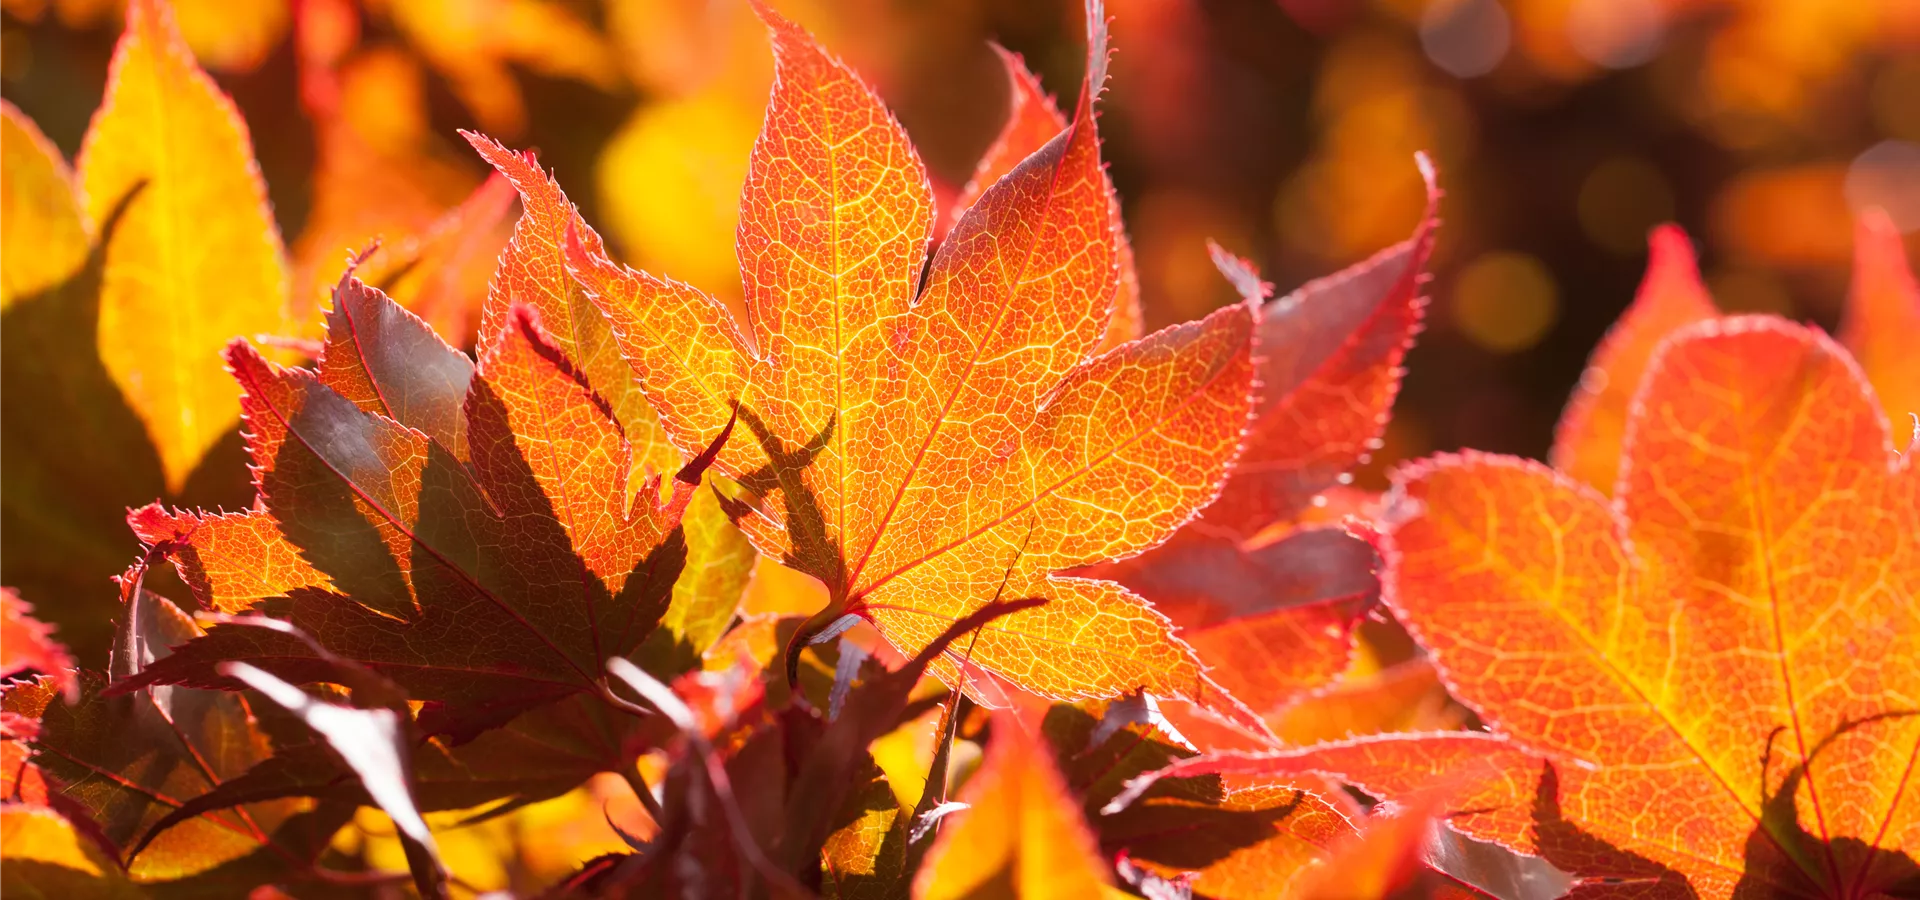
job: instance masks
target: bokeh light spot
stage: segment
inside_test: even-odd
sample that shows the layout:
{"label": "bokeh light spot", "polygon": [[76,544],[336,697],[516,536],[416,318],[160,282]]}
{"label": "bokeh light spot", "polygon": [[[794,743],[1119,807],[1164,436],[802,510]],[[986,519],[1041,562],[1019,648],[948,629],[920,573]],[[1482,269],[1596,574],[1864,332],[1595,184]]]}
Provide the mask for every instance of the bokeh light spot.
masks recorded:
{"label": "bokeh light spot", "polygon": [[1480,256],[1460,271],[1453,284],[1451,308],[1455,327],[1473,343],[1496,353],[1512,353],[1534,346],[1558,318],[1558,290],[1546,266],[1533,256],[1513,252],[1497,251]]}
{"label": "bokeh light spot", "polygon": [[1576,0],[1569,11],[1565,23],[1569,43],[1583,58],[1602,66],[1618,69],[1633,67],[1649,62],[1660,49],[1666,26],[1664,11],[1656,0]]}
{"label": "bokeh light spot", "polygon": [[1577,200],[1578,220],[1587,237],[1600,247],[1623,256],[1637,255],[1644,250],[1647,232],[1658,223],[1674,218],[1674,202],[1668,181],[1658,169],[1644,159],[1629,155],[1605,160],[1591,170],[1582,183]]}
{"label": "bokeh light spot", "polygon": [[1888,139],[1869,148],[1856,157],[1848,169],[1845,180],[1845,192],[1849,206],[1857,213],[1876,207],[1885,211],[1900,231],[1911,232],[1920,227],[1920,144]]}
{"label": "bokeh light spot", "polygon": [[1423,49],[1430,60],[1448,73],[1461,78],[1477,77],[1493,70],[1508,53],[1512,36],[1512,23],[1505,9],[1496,0],[1437,0],[1428,6],[1422,16],[1420,34]]}

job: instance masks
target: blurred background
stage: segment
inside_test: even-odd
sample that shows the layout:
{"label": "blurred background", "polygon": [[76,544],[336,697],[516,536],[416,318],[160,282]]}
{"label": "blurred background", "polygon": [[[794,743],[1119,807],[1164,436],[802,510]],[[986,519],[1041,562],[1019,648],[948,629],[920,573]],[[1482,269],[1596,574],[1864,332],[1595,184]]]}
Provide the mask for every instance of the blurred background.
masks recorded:
{"label": "blurred background", "polygon": [[[1877,204],[1920,246],[1920,0],[1110,0],[1115,56],[1100,128],[1138,254],[1149,327],[1193,317],[1233,298],[1206,258],[1208,237],[1255,261],[1282,292],[1359,260],[1413,232],[1424,200],[1413,152],[1432,154],[1445,192],[1430,314],[1380,463],[1462,445],[1539,456],[1589,351],[1634,294],[1651,225],[1676,220],[1697,240],[1707,281],[1724,309],[1781,312],[1831,326],[1846,288],[1853,212]],[[296,269],[296,304],[317,304],[350,247],[377,233],[391,241],[423,238],[481,184],[485,170],[454,132],[472,127],[538,151],[588,217],[631,263],[737,298],[732,235],[738,191],[772,74],[763,33],[742,0],[174,0],[183,32],[245,114]],[[1008,96],[990,39],[1022,54],[1055,93],[1076,91],[1083,55],[1078,5],[1062,0],[775,0],[874,81],[922,150],[942,196],[956,192],[1001,124]],[[0,90],[72,157],[101,94],[119,18],[115,0],[4,0]],[[464,245],[474,276],[441,288],[455,316],[483,290],[494,251]]]}

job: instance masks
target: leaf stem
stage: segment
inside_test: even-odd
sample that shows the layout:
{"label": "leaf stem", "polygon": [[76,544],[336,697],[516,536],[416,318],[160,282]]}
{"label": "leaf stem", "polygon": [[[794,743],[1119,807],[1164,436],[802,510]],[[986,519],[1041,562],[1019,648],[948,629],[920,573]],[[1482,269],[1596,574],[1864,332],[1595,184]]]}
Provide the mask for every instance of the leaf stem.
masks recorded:
{"label": "leaf stem", "polygon": [[621,774],[654,822],[657,829],[666,828],[663,809],[644,779],[640,774],[635,764],[630,763],[621,767]]}
{"label": "leaf stem", "polygon": [[620,697],[613,691],[607,679],[603,675],[596,683],[600,697],[611,706],[635,716],[644,717],[655,715],[655,711]]}

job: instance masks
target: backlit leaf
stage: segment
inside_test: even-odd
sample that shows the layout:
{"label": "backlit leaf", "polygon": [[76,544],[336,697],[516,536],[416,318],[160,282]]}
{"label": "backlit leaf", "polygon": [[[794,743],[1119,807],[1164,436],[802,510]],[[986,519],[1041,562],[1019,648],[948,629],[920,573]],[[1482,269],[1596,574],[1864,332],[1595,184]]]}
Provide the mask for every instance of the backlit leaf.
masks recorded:
{"label": "backlit leaf", "polygon": [[1146,727],[1131,723],[1096,743],[1100,730],[1085,710],[1056,704],[1045,718],[1045,733],[1061,761],[1071,790],[1083,800],[1087,820],[1094,827],[1102,853],[1123,855],[1132,866],[1164,878],[1187,878],[1197,895],[1233,900],[1272,897],[1293,875],[1326,858],[1336,843],[1352,832],[1361,812],[1336,786],[1310,772],[1281,777],[1202,777],[1165,780],[1119,804],[1114,802],[1138,776],[1181,764],[1193,751],[1174,746]]}
{"label": "backlit leaf", "polygon": [[[992,47],[1000,60],[1009,84],[1008,119],[947,211],[937,222],[937,234],[943,238],[988,189],[1056,136],[1067,130],[1068,122],[1020,56],[996,44]],[[1143,326],[1139,282],[1131,244],[1122,221],[1119,200],[1109,180],[1108,185],[1118,261],[1118,276],[1107,335],[1101,344],[1103,350],[1141,337]]]}
{"label": "backlit leaf", "polygon": [[1558,425],[1550,459],[1556,468],[1608,495],[1613,493],[1631,401],[1655,350],[1668,335],[1685,325],[1719,315],[1700,278],[1690,239],[1679,228],[1669,225],[1656,229],[1649,239],[1650,256],[1640,288],[1631,306],[1618,319],[1593,354],[1574,396],[1570,399]]}
{"label": "backlit leaf", "polygon": [[[440,701],[449,734],[502,723],[531,704],[597,689],[602,659],[634,652],[659,621],[685,552],[676,525],[693,491],[698,468],[675,477],[669,500],[652,481],[636,495],[627,491],[628,446],[612,413],[544,333],[532,307],[516,307],[474,367],[388,299],[348,277],[337,293],[328,346],[318,374],[273,366],[242,342],[229,349],[229,359],[246,393],[250,441],[265,510],[234,517],[137,514],[143,537],[178,540],[173,561],[204,603],[231,608],[267,591],[286,595],[264,605],[337,654],[389,677],[419,700]],[[139,678],[138,682],[230,686],[214,669],[223,661],[244,661],[292,682],[333,681],[333,665],[301,641],[268,629],[217,625]],[[464,462],[443,441],[468,447]],[[275,565],[244,566],[247,555]]]}
{"label": "backlit leaf", "polygon": [[[1609,494],[1614,491],[1623,438],[1636,389],[1658,345],[1673,332],[1687,324],[1720,316],[1701,282],[1688,238],[1675,226],[1662,226],[1652,234],[1648,269],[1636,299],[1595,352],[1579,387],[1561,417],[1551,458],[1555,467]],[[1911,414],[1920,412],[1920,365],[1907,337],[1920,327],[1920,287],[1916,287],[1900,236],[1880,213],[1872,211],[1860,217],[1856,227],[1853,284],[1841,322],[1840,342],[1853,354],[1894,423],[1895,432],[1903,445],[1912,424]]]}
{"label": "backlit leaf", "polygon": [[0,100],[0,214],[9,225],[0,236],[0,310],[19,299],[55,287],[74,275],[85,261],[91,238],[72,174],[58,149],[42,134],[36,124],[11,104]]}
{"label": "backlit leaf", "polygon": [[723,451],[717,467],[754,493],[734,513],[758,548],[827,583],[831,600],[803,633],[813,634],[846,613],[866,617],[903,652],[918,651],[951,622],[997,596],[1048,598],[1048,605],[989,625],[972,648],[973,663],[1028,690],[1054,697],[1111,696],[1129,690],[1211,699],[1214,689],[1163,618],[1118,585],[1052,575],[1061,570],[1136,552],[1164,538],[1208,499],[1237,447],[1251,376],[1251,310],[1239,305],[1089,359],[1107,331],[1118,268],[1109,196],[1091,122],[1101,66],[1094,67],[1070,128],[988,190],[941,245],[919,290],[934,211],[922,166],[904,134],[866,85],[798,28],[766,11],[780,75],[745,188],[739,240],[749,317],[743,334],[717,302],[687,286],[620,267],[577,240],[569,258],[606,314],[671,439],[686,452],[736,411],[750,434]]}
{"label": "backlit leaf", "polygon": [[229,100],[196,64],[160,0],[134,0],[128,4],[126,29],[115,51],[106,94],[83,143],[76,168],[90,220],[101,221],[132,192],[138,190],[106,244],[98,333],[98,349],[110,375],[144,422],[159,453],[169,489],[177,493],[204,453],[233,425],[239,410],[218,358],[221,347],[237,336],[286,333],[287,266],[245,125]]}
{"label": "backlit leaf", "polygon": [[[677,470],[683,462],[622,356],[609,324],[568,271],[564,249],[570,233],[598,253],[601,242],[548,173],[542,171],[530,155],[511,152],[481,135],[465,135],[474,148],[520,192],[523,210],[498,267],[482,311],[482,334],[494,334],[517,302],[539,309],[552,341],[573,361],[588,387],[610,405],[631,449],[632,467],[628,483],[637,490],[647,475]],[[684,517],[687,552],[686,573],[677,583],[654,653],[680,653],[680,662],[690,662],[717,639],[731,620],[756,556],[711,491],[701,491],[689,503]]]}
{"label": "backlit leaf", "polygon": [[1201,526],[1189,527],[1149,554],[1099,570],[1153,601],[1156,607],[1182,626],[1182,635],[1208,664],[1223,687],[1261,716],[1274,715],[1305,693],[1324,685],[1349,666],[1353,629],[1379,591],[1373,575],[1374,552],[1370,546],[1336,528],[1311,527],[1252,543]]}
{"label": "backlit leaf", "polygon": [[[1259,312],[1259,394],[1243,451],[1219,499],[1203,513],[1202,522],[1248,537],[1266,526],[1298,519],[1318,495],[1340,483],[1377,448],[1400,385],[1402,361],[1420,327],[1427,299],[1420,294],[1438,226],[1439,191],[1431,165],[1423,157],[1418,161],[1427,187],[1427,207],[1412,237],[1365,261],[1263,304]],[[1265,299],[1266,290],[1250,265],[1214,248],[1216,261],[1244,296]]]}
{"label": "backlit leaf", "polygon": [[118,865],[59,812],[52,809],[15,804],[0,806],[0,890],[11,896],[73,898],[77,900],[136,900],[146,895],[127,878]]}
{"label": "backlit leaf", "polygon": [[[1603,859],[1612,851],[1572,828],[1553,811],[1536,818],[1535,791],[1542,762],[1503,737],[1477,731],[1412,735],[1380,735],[1261,753],[1227,752],[1178,760],[1132,779],[1103,810],[1110,815],[1124,815],[1177,784],[1216,777],[1226,784],[1315,784],[1322,776],[1342,780],[1373,797],[1398,800],[1400,806],[1375,806],[1376,815],[1394,816],[1409,807],[1445,814],[1450,826],[1531,854],[1549,847]],[[1354,857],[1379,851],[1404,858],[1406,833],[1389,821],[1387,833],[1375,835],[1380,819],[1360,820],[1357,811],[1348,811],[1359,825],[1322,830],[1319,852],[1298,858],[1284,870],[1270,869],[1264,874],[1299,879],[1291,888],[1309,894],[1344,888],[1354,896],[1377,896],[1385,887],[1375,866],[1357,865]],[[1466,885],[1480,885],[1501,897],[1546,900],[1562,896],[1575,881],[1533,857],[1519,855],[1492,844],[1459,843],[1466,839],[1451,837],[1427,844],[1426,866]],[[1618,870],[1628,897],[1651,886],[1654,894],[1678,884],[1677,878],[1662,884],[1658,866]],[[1435,897],[1481,896],[1461,886],[1460,892],[1437,892]],[[1430,885],[1439,880],[1434,870],[1419,876]]]}
{"label": "backlit leaf", "polygon": [[1860,217],[1855,232],[1853,283],[1838,337],[1859,363],[1873,385],[1892,421],[1897,439],[1908,436],[1916,414],[1920,414],[1920,352],[1916,352],[1914,335],[1920,334],[1920,287],[1908,262],[1900,233],[1885,214],[1876,210]]}
{"label": "backlit leaf", "polygon": [[514,303],[526,304],[538,310],[553,342],[574,362],[586,381],[612,408],[633,449],[636,466],[651,466],[656,473],[677,469],[682,459],[663,434],[658,419],[622,358],[609,325],[568,272],[565,245],[571,232],[593,253],[603,252],[599,237],[583,220],[552,177],[540,168],[532,155],[510,151],[482,135],[465,133],[472,146],[520,192],[523,209],[507,248],[501,257],[482,314],[482,335],[495,334],[503,325]]}
{"label": "backlit leaf", "polygon": [[1111,890],[1107,866],[1097,857],[1094,839],[1045,747],[1026,733],[1021,723],[1010,716],[997,717],[985,760],[958,798],[969,806],[946,821],[915,882],[914,895],[917,900],[949,898],[1090,898]]}
{"label": "backlit leaf", "polygon": [[33,607],[21,599],[13,589],[0,587],[0,680],[28,671],[40,674],[65,691],[69,700],[75,699],[76,683],[72,671],[73,661],[67,651],[52,635],[52,629],[31,617]]}
{"label": "backlit leaf", "polygon": [[1616,501],[1524,460],[1474,454],[1444,457],[1403,470],[1384,543],[1388,604],[1434,657],[1456,696],[1541,762],[1505,771],[1513,797],[1505,829],[1480,829],[1456,817],[1467,832],[1509,841],[1530,816],[1546,859],[1577,875],[1655,877],[1676,895],[1681,875],[1704,898],[1748,891],[1862,897],[1912,883],[1920,840],[1920,798],[1908,784],[1920,727],[1912,702],[1920,687],[1920,587],[1920,477],[1894,449],[1884,416],[1851,357],[1824,336],[1773,318],[1731,318],[1685,327],[1658,350],[1631,409]]}
{"label": "backlit leaf", "polygon": [[[119,853],[131,852],[136,839],[176,808],[242,774],[272,751],[243,696],[222,692],[167,688],[105,697],[106,676],[96,671],[81,674],[81,700],[71,707],[59,700],[51,684],[44,682],[11,686],[3,696],[6,713],[40,721],[32,742],[35,763],[54,785],[64,807],[86,816],[91,827]],[[193,879],[207,891],[242,889],[300,872],[348,812],[341,808],[306,809],[294,801],[275,801],[195,817],[161,834],[131,861],[131,875],[139,881]],[[141,671],[199,633],[196,625],[168,601],[142,590],[138,566],[123,582],[127,605],[114,655],[114,672],[124,679]]]}
{"label": "backlit leaf", "polygon": [[432,834],[414,803],[409,748],[411,740],[407,722],[396,710],[379,707],[360,709],[315,699],[300,689],[246,663],[229,663],[222,670],[288,710],[316,732],[360,780],[371,799],[392,818],[401,833],[417,887],[425,898],[444,897],[445,872]]}
{"label": "backlit leaf", "polygon": [[[1377,595],[1372,548],[1332,527],[1305,525],[1327,490],[1337,487],[1376,447],[1399,385],[1401,361],[1420,325],[1425,299],[1419,292],[1437,228],[1438,191],[1431,168],[1421,161],[1428,186],[1428,208],[1412,238],[1331,277],[1312,282],[1284,298],[1267,301],[1271,289],[1251,264],[1213,247],[1214,263],[1248,303],[1261,304],[1259,391],[1247,444],[1217,502],[1168,542],[1136,558],[1091,569],[1089,574],[1116,579],[1149,599],[1184,629],[1183,634],[1231,693],[1261,715],[1274,715],[1300,695],[1329,681],[1348,666],[1354,623]],[[1219,734],[1204,742],[1230,740]]]}

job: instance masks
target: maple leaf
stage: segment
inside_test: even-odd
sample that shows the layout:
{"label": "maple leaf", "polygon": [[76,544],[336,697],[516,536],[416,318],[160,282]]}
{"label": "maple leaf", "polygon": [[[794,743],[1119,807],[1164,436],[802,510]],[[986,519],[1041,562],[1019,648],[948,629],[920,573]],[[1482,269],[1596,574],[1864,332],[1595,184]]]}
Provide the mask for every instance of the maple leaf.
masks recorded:
{"label": "maple leaf", "polygon": [[[52,786],[57,808],[112,856],[138,881],[182,881],[206,892],[241,890],[280,879],[314,877],[313,862],[330,834],[350,817],[352,808],[279,801],[194,817],[160,836],[129,861],[117,857],[132,850],[133,840],[173,811],[238,776],[271,753],[268,739],[242,696],[224,692],[166,688],[120,696],[104,695],[108,677],[99,671],[80,672],[81,696],[75,705],[60,703],[54,683],[44,680],[9,686],[0,702],[8,716],[37,723],[27,740],[34,752],[33,763]],[[169,647],[199,635],[199,628],[169,601],[143,589],[145,560],[122,577],[123,612],[112,664],[114,677],[129,678],[166,656]]]}
{"label": "maple leaf", "polygon": [[[333,665],[332,681],[354,685],[354,706],[367,710],[388,709],[407,723],[410,804],[424,812],[485,808],[462,821],[463,826],[500,816],[537,802],[563,795],[601,772],[632,773],[639,752],[660,742],[657,728],[584,695],[526,710],[504,725],[483,721],[472,727],[477,733],[438,734],[447,717],[440,704],[424,704],[417,718],[411,714],[398,687],[366,669],[334,655],[288,624],[258,617],[215,617],[233,625],[272,628],[309,644],[317,656]],[[297,742],[280,738],[273,756],[172,811],[147,829],[147,841],[179,822],[236,806],[292,797],[306,797],[368,806],[382,803],[327,740]]]}
{"label": "maple leaf", "polygon": [[[683,467],[665,500],[656,479],[629,493],[630,450],[610,410],[546,336],[532,307],[517,307],[474,365],[413,316],[348,274],[336,291],[325,354],[317,372],[274,366],[242,341],[229,347],[228,360],[242,386],[263,509],[232,516],[137,510],[130,522],[149,545],[169,553],[203,604],[231,608],[264,594],[272,598],[261,607],[324,643],[325,650],[393,679],[417,699],[445,703],[445,727],[455,734],[498,723],[536,703],[600,689],[601,660],[634,652],[661,619],[685,551],[676,525],[710,456]],[[333,665],[305,643],[273,630],[216,624],[202,637],[114,689],[171,683],[230,687],[215,669],[223,662],[243,661],[293,682],[329,681]]]}
{"label": "maple leaf", "polygon": [[754,435],[725,449],[716,466],[756,495],[734,504],[735,518],[761,550],[826,583],[832,600],[797,637],[803,640],[846,614],[867,617],[896,646],[915,653],[954,620],[997,596],[1048,598],[1049,604],[986,627],[973,647],[973,664],[1033,692],[1056,697],[1107,696],[1134,689],[1220,701],[1193,656],[1158,613],[1116,584],[1055,576],[1059,570],[1137,552],[1161,539],[1206,502],[1237,448],[1251,375],[1249,309],[1238,305],[1088,359],[1107,331],[1118,271],[1111,208],[1092,121],[1092,99],[1104,77],[1104,24],[1095,8],[1090,70],[1071,127],[988,190],[941,245],[921,283],[933,213],[922,165],[903,132],[867,86],[802,30],[762,8],[773,37],[778,74],[765,128],[752,156],[739,234],[751,338],[737,331],[721,305],[691,287],[620,267],[579,239],[569,243],[570,262],[605,313],[671,439],[685,450],[698,434],[737,414]]}
{"label": "maple leaf", "polygon": [[[1604,492],[1614,493],[1626,426],[1634,397],[1654,352],[1669,335],[1689,324],[1719,317],[1719,311],[1701,281],[1690,240],[1679,228],[1665,224],[1651,233],[1649,263],[1637,296],[1593,353],[1588,368],[1558,423],[1550,459],[1554,467]],[[1881,213],[1870,212],[1858,221],[1853,282],[1840,332],[1841,341],[1858,361],[1900,431],[1905,429],[1908,414],[1920,414],[1920,367],[1898,337],[1920,327],[1920,289],[1907,265],[1899,235]]]}
{"label": "maple leaf", "polygon": [[1895,431],[1903,433],[1920,413],[1920,361],[1906,337],[1920,332],[1920,287],[1907,260],[1901,234],[1884,211],[1872,210],[1861,216],[1856,229],[1853,281],[1838,336],[1867,374],[1889,415],[1895,419]]}
{"label": "maple leaf", "polygon": [[[542,171],[531,154],[515,153],[480,135],[464,132],[466,139],[520,194],[523,208],[482,307],[482,333],[495,333],[517,302],[538,309],[554,343],[572,360],[585,383],[610,405],[633,452],[629,486],[637,490],[648,473],[677,470],[685,460],[669,439],[622,356],[610,325],[568,272],[565,249],[569,233],[596,252],[603,245],[549,174]],[[728,627],[757,556],[743,534],[732,524],[714,492],[699,492],[689,501],[683,517],[687,553],[686,572],[675,585],[673,601],[654,640],[647,645],[648,659],[658,662],[673,657],[673,668],[683,668],[715,642]]]}
{"label": "maple leaf", "polygon": [[1119,704],[1109,704],[1105,710],[1057,705],[1047,711],[1042,729],[1105,855],[1127,860],[1126,869],[1166,879],[1182,879],[1194,893],[1224,900],[1273,896],[1291,877],[1325,859],[1341,838],[1351,835],[1362,814],[1357,806],[1326,779],[1307,773],[1284,779],[1227,777],[1182,778],[1160,781],[1118,805],[1114,802],[1136,778],[1192,758],[1193,749],[1176,745],[1148,724],[1114,719]]}
{"label": "maple leaf", "polygon": [[[1394,799],[1377,805],[1364,820],[1351,804],[1331,803],[1350,818],[1305,833],[1317,838],[1310,851],[1251,874],[1291,879],[1289,894],[1324,895],[1333,886],[1330,880],[1346,872],[1353,896],[1379,895],[1385,855],[1403,872],[1408,853],[1420,851],[1419,896],[1444,898],[1564,896],[1570,888],[1607,882],[1572,878],[1543,860],[1448,831],[1431,833],[1424,847],[1409,846],[1408,812],[1414,819],[1443,817],[1454,828],[1527,848],[1536,824],[1543,834],[1574,835],[1562,821],[1528,821],[1540,761],[1500,736],[1480,732],[1384,734],[1259,753],[1232,751],[1178,759],[1129,779],[1100,812],[1118,816],[1168,790],[1167,781],[1190,783],[1212,778],[1247,791],[1300,791],[1303,784],[1329,792],[1325,777],[1343,780],[1371,796]],[[1250,895],[1270,893],[1251,878],[1236,888]],[[1517,805],[1523,814],[1517,819],[1510,814]]]}
{"label": "maple leaf", "polygon": [[1676,226],[1662,225],[1649,236],[1650,258],[1635,300],[1609,330],[1593,354],[1587,370],[1560,417],[1550,458],[1554,467],[1602,491],[1612,493],[1631,401],[1654,351],[1666,336],[1689,324],[1718,316],[1718,312],[1700,277],[1689,238]]}
{"label": "maple leaf", "polygon": [[[216,349],[236,332],[279,331],[283,286],[274,278],[279,252],[243,126],[171,32],[165,10],[150,3],[133,4],[102,109],[88,132],[77,182],[28,120],[7,108],[5,161],[7,283],[29,293],[7,294],[0,360],[6,383],[34,389],[7,391],[0,409],[5,482],[0,494],[5,549],[0,558],[4,579],[61,627],[63,637],[82,658],[104,655],[111,643],[112,594],[99,588],[126,566],[125,509],[160,495],[211,505],[245,503],[249,493],[231,426],[237,409],[219,371]],[[204,450],[218,440],[213,464],[195,466]]]}
{"label": "maple leaf", "polygon": [[1438,457],[1396,472],[1396,513],[1382,525],[1385,601],[1432,656],[1454,694],[1499,733],[1374,738],[1304,751],[1297,767],[1335,773],[1379,797],[1403,796],[1425,774],[1482,765],[1486,770],[1456,788],[1454,827],[1526,851],[1588,880],[1621,879],[1635,896],[1891,896],[1915,884],[1920,808],[1910,780],[1920,727],[1912,702],[1920,690],[1920,586],[1920,478],[1894,448],[1886,419],[1853,359],[1823,335],[1778,319],[1747,316],[1696,323],[1673,334],[1656,352],[1630,410],[1615,501],[1566,476],[1522,460],[1473,453]]}
{"label": "maple leaf", "polygon": [[968,897],[1081,898],[1113,894],[1108,868],[1098,855],[1094,838],[1044,744],[1028,734],[1019,720],[1003,713],[996,718],[984,761],[959,797],[968,807],[953,817],[955,821],[943,829],[914,882],[915,900]]}
{"label": "maple leaf", "polygon": [[219,350],[235,336],[288,333],[286,263],[245,126],[231,102],[195,64],[164,2],[135,0],[127,5],[126,29],[116,47],[105,96],[83,142],[75,168],[90,220],[98,222],[138,188],[117,227],[106,238],[98,330],[99,355],[158,449],[169,492],[177,494],[204,453],[232,427],[239,411],[218,361]]}
{"label": "maple leaf", "polygon": [[1260,304],[1260,354],[1254,417],[1245,445],[1219,498],[1165,543],[1133,559],[1087,569],[1085,574],[1116,580],[1147,598],[1169,616],[1231,694],[1268,718],[1347,667],[1353,628],[1376,594],[1373,550],[1335,524],[1339,517],[1323,498],[1377,447],[1399,387],[1401,364],[1420,326],[1426,299],[1419,293],[1437,229],[1439,192],[1433,170],[1423,157],[1418,160],[1428,187],[1428,206],[1412,237],[1336,274],[1310,282],[1284,297],[1268,300],[1271,290],[1251,264],[1213,247],[1214,263],[1248,302]]}
{"label": "maple leaf", "polygon": [[0,859],[4,859],[6,891],[41,897],[84,897],[93,900],[140,900],[147,896],[100,847],[58,811],[42,806],[11,803],[0,806]]}
{"label": "maple leaf", "polygon": [[21,599],[13,589],[0,587],[0,679],[9,679],[24,672],[39,673],[63,691],[71,702],[75,697],[76,683],[70,670],[74,666],[70,654],[52,635],[52,629],[31,617],[33,607]]}
{"label": "maple leaf", "polygon": [[[937,236],[944,239],[990,187],[1057,136],[1068,130],[1069,123],[1021,57],[995,43],[990,45],[1000,61],[1009,85],[1009,110],[1006,122],[945,214],[936,220]],[[1141,307],[1139,281],[1132,244],[1125,231],[1119,202],[1109,177],[1107,187],[1113,223],[1115,254],[1118,270],[1116,286],[1107,334],[1097,349],[1101,352],[1142,336],[1144,317]]]}
{"label": "maple leaf", "polygon": [[414,801],[410,757],[411,736],[404,705],[397,709],[371,705],[361,709],[313,698],[297,687],[245,663],[226,663],[221,671],[239,680],[286,709],[319,735],[363,784],[368,795],[398,827],[420,895],[427,898],[444,898],[446,873],[431,832]]}

